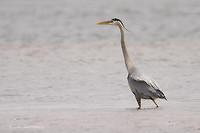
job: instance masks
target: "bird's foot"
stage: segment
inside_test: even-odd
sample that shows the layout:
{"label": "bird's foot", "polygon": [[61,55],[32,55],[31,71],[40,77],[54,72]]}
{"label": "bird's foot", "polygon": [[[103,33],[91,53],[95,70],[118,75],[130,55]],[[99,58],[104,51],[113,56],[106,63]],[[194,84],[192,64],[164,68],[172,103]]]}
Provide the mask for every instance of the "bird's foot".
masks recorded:
{"label": "bird's foot", "polygon": [[140,105],[137,109],[137,110],[141,109]]}

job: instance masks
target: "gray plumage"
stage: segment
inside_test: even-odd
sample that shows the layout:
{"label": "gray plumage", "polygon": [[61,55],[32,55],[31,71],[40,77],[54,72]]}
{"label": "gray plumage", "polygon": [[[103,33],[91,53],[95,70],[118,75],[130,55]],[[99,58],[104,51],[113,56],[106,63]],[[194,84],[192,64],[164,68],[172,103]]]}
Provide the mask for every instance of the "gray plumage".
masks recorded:
{"label": "gray plumage", "polygon": [[160,89],[156,83],[155,81],[145,74],[141,72],[134,66],[133,65],[127,51],[125,44],[124,34],[124,30],[123,29],[125,28],[121,20],[115,18],[110,21],[106,21],[98,23],[96,24],[101,24],[116,25],[119,27],[121,34],[121,44],[122,50],[124,57],[125,63],[128,73],[128,77],[127,77],[130,88],[136,99],[139,106],[138,109],[142,108],[141,107],[141,99],[150,99],[155,103],[156,107],[158,107],[157,103],[155,101],[156,98],[159,98],[167,100],[164,94]]}
{"label": "gray plumage", "polygon": [[157,98],[166,99],[165,96],[162,91],[158,90],[160,89],[154,80],[147,75],[141,72],[136,68],[134,67],[128,75],[127,80],[128,78],[128,82],[132,92],[134,93],[136,97],[146,99],[155,99]]}

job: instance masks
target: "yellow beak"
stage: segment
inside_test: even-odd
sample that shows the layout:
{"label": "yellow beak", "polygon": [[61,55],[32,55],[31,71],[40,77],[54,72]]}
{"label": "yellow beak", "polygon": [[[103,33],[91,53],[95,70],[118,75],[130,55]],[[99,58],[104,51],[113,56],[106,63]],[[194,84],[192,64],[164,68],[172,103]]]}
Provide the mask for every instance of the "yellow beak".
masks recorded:
{"label": "yellow beak", "polygon": [[105,21],[103,22],[99,22],[95,24],[102,25],[108,25],[112,24],[112,21]]}

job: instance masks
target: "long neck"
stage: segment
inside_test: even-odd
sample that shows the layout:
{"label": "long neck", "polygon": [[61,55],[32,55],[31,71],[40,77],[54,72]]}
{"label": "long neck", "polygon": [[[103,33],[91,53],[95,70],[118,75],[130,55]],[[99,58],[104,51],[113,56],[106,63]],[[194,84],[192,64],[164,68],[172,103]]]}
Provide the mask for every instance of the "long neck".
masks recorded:
{"label": "long neck", "polygon": [[119,26],[121,34],[121,45],[122,49],[125,62],[126,67],[128,72],[130,73],[131,72],[131,68],[133,68],[133,65],[129,56],[128,53],[125,43],[124,37],[124,33],[123,28],[121,24],[117,25]]}

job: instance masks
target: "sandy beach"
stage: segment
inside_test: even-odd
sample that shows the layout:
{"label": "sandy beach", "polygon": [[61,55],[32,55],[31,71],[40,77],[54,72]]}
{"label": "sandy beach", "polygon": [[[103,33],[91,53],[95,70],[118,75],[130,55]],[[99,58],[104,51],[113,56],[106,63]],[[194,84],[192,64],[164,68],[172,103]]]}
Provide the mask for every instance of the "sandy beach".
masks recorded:
{"label": "sandy beach", "polygon": [[171,133],[169,132],[198,133],[200,130],[200,119],[199,88],[200,44],[153,44],[149,45],[145,44],[127,44],[134,64],[142,70],[153,77],[159,84],[169,101],[161,100],[156,100],[160,106],[157,110],[154,104],[148,100],[142,100],[142,110],[137,110],[137,104],[128,86],[126,78],[127,74],[124,64],[120,46],[119,44],[102,44],[100,45],[65,45],[33,46],[1,46],[0,49],[0,82],[1,86],[0,99],[0,113],[1,117],[0,124],[0,128],[1,132],[50,132],[54,133],[59,132],[119,132],[131,132],[146,133],[150,131],[156,133]]}

